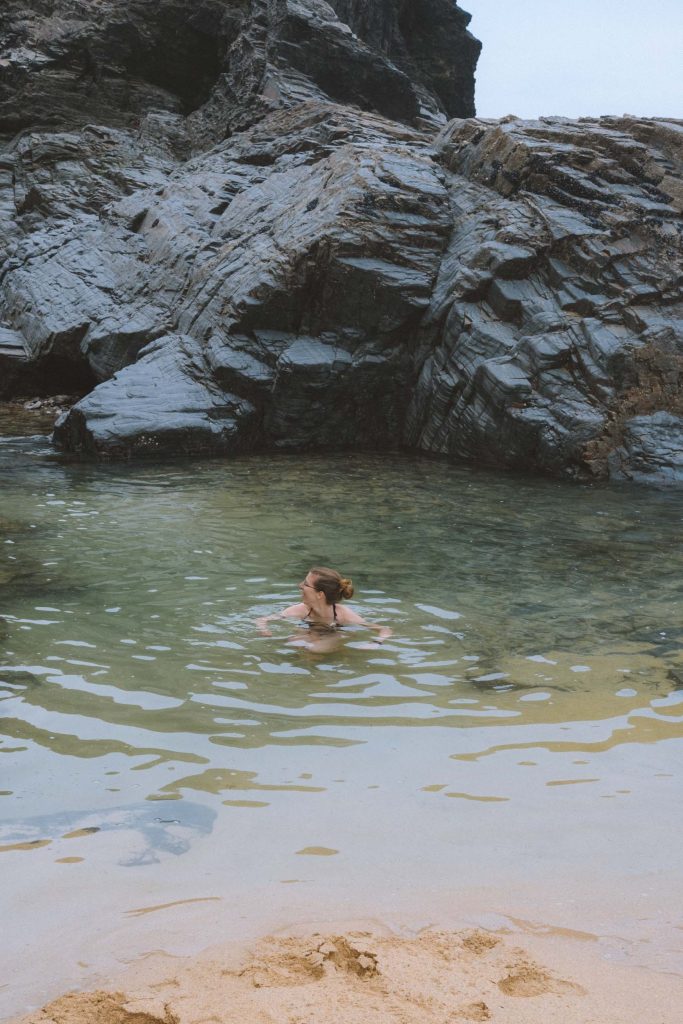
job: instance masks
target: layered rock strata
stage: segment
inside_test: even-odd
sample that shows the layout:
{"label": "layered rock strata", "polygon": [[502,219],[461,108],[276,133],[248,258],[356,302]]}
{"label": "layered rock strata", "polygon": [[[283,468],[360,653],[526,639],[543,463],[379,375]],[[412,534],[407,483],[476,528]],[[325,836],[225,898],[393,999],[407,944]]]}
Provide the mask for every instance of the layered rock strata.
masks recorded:
{"label": "layered rock strata", "polygon": [[0,395],[86,392],[57,426],[55,440],[67,450],[103,456],[232,452],[268,448],[397,447],[564,476],[669,481],[683,480],[682,122],[621,118],[484,121],[473,117],[473,71],[479,46],[467,31],[468,16],[448,0],[366,2],[362,0],[162,0],[77,0],[24,4],[10,0],[0,23],[0,128],[7,136],[0,158],[0,215],[4,238],[0,284]]}
{"label": "layered rock strata", "polygon": [[450,123],[436,141],[436,158],[449,170],[454,229],[422,328],[424,339],[416,361],[420,373],[407,418],[406,440],[421,449],[486,460],[558,474],[683,481],[683,252],[681,241],[683,123],[606,117],[598,119],[485,122],[474,120]]}

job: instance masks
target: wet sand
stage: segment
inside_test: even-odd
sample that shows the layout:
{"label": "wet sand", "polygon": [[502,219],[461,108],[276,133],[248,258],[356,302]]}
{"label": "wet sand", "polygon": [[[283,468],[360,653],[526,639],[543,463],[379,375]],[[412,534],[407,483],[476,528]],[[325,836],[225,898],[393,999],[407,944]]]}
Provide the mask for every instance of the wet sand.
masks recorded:
{"label": "wet sand", "polygon": [[678,1024],[683,1003],[683,977],[607,962],[596,953],[594,935],[556,930],[540,935],[511,935],[502,930],[469,929],[453,931],[427,929],[414,936],[395,935],[385,928],[347,923],[341,927],[268,936],[246,946],[233,943],[187,958],[158,953],[142,958],[98,991],[68,994],[21,1019],[21,1024],[205,1024],[209,1021],[233,1024],[308,1024],[334,1020],[335,1024],[444,1024],[472,1021],[490,1021],[505,1024],[543,1024],[552,1019],[568,1024]]}

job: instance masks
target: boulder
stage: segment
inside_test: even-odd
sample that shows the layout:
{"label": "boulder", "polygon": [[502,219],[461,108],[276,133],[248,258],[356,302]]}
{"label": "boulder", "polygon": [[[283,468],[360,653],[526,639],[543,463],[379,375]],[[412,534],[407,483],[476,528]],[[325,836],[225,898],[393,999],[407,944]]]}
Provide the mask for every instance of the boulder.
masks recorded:
{"label": "boulder", "polygon": [[237,451],[253,412],[250,403],[213,386],[201,347],[189,336],[167,335],[145,347],[134,367],[127,367],[96,389],[57,421],[54,434],[57,442],[74,453],[107,457],[128,457],[195,453],[219,454]]}

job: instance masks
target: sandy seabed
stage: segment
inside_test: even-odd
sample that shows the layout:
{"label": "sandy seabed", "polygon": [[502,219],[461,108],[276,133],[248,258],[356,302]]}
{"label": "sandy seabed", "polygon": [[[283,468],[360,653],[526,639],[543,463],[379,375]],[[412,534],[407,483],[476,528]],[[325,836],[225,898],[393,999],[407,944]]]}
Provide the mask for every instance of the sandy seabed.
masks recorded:
{"label": "sandy seabed", "polygon": [[459,931],[426,930],[413,937],[402,937],[378,930],[349,929],[269,936],[245,947],[232,943],[188,959],[155,952],[135,963],[106,990],[70,993],[20,1019],[21,1024],[304,1024],[453,1024],[470,1021],[490,1021],[505,1024],[544,1024],[556,1020],[566,1024],[680,1024],[683,1002],[683,977],[604,961],[588,935],[524,936],[523,948],[519,937],[478,929]]}

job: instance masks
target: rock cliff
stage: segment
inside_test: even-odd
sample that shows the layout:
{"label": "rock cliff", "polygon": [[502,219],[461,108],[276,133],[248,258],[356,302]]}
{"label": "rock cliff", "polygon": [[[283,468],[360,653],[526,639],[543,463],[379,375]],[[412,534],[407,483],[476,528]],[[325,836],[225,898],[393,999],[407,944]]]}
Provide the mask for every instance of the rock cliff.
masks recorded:
{"label": "rock cliff", "polygon": [[76,391],[85,396],[57,424],[55,441],[66,450],[110,457],[311,447],[399,447],[558,475],[665,481],[683,480],[683,383],[682,282],[683,122],[625,117],[487,121],[474,117],[474,72],[480,44],[467,32],[468,15],[446,0],[6,0],[0,19],[0,262],[0,396]]}

